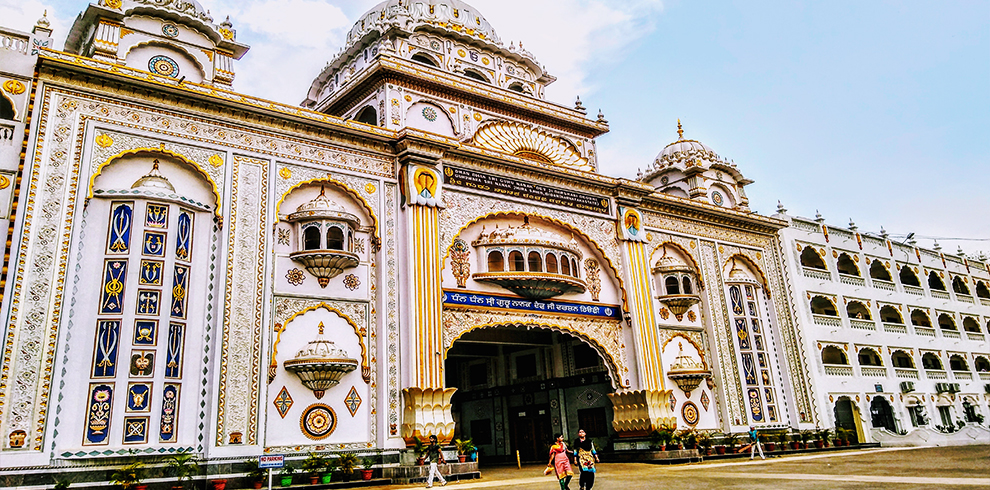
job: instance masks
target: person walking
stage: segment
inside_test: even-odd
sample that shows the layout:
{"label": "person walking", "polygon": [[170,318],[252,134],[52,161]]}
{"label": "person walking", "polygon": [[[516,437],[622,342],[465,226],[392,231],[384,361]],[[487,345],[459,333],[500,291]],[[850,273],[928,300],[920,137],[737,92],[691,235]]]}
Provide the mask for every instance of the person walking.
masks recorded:
{"label": "person walking", "polygon": [[751,454],[751,460],[755,458],[755,454],[758,450],[761,459],[766,459],[763,452],[762,447],[759,440],[759,436],[756,427],[751,425],[749,432],[749,437],[751,444],[750,450]]}
{"label": "person walking", "polygon": [[580,490],[592,490],[595,482],[596,470],[595,465],[599,460],[594,444],[583,429],[578,431],[578,437],[574,442],[572,446],[575,453],[575,461],[580,473],[579,476],[579,485]]}
{"label": "person walking", "polygon": [[570,465],[570,455],[573,454],[567,448],[563,434],[558,433],[555,438],[555,442],[550,449],[550,459],[545,474],[549,474],[551,471],[555,472],[558,479],[561,490],[569,490],[568,486],[573,476],[573,472]]}
{"label": "person walking", "polygon": [[432,488],[434,479],[435,478],[439,479],[441,486],[445,486],[447,482],[443,477],[438,468],[438,464],[446,464],[443,455],[441,446],[438,443],[437,435],[430,435],[430,444],[426,449],[426,458],[429,462],[429,475],[426,484],[426,488]]}

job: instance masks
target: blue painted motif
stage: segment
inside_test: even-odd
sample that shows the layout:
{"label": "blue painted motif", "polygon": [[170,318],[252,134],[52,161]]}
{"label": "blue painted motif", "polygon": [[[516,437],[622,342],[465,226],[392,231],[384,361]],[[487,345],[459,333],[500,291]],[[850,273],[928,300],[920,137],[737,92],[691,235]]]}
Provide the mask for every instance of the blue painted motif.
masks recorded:
{"label": "blue painted motif", "polygon": [[184,337],[184,325],[177,323],[170,323],[169,327],[165,373],[165,377],[170,378],[181,378],[182,361]]}
{"label": "blue painted motif", "polygon": [[777,414],[776,410],[774,406],[767,406],[767,413],[769,420],[769,422],[777,422],[778,420]]}
{"label": "blue painted motif", "polygon": [[744,371],[744,375],[747,385],[757,385],[757,378],[756,369],[753,362],[753,355],[750,353],[742,353],[742,362]]}
{"label": "blue painted motif", "polygon": [[87,413],[84,444],[106,444],[111,420],[113,395],[113,384],[96,384],[90,386],[90,392]]}
{"label": "blue painted motif", "polygon": [[742,304],[741,294],[739,286],[730,286],[729,290],[733,313],[737,315],[743,315],[744,312]]}
{"label": "blue painted motif", "polygon": [[160,300],[160,291],[152,290],[138,290],[137,307],[137,314],[142,315],[149,315],[153,316],[158,315]]}
{"label": "blue painted motif", "polygon": [[103,314],[118,314],[122,313],[123,301],[123,295],[126,276],[127,264],[126,260],[106,260],[105,267],[100,312]]}
{"label": "blue painted motif", "polygon": [[189,260],[191,252],[192,218],[192,213],[185,211],[181,211],[178,220],[178,227],[176,241],[176,258],[180,260]]}
{"label": "blue painted motif", "polygon": [[755,346],[757,350],[765,350],[764,347],[761,335],[756,335],[753,337]]}
{"label": "blue painted motif", "polygon": [[108,253],[125,253],[129,251],[132,217],[132,209],[129,204],[121,203],[115,205],[111,212],[110,219],[110,231],[108,241]]}
{"label": "blue painted motif", "polygon": [[92,377],[97,378],[110,378],[116,375],[120,328],[120,320],[102,320],[98,321],[96,339],[96,346],[93,364]]}
{"label": "blue painted motif", "polygon": [[166,239],[166,234],[162,232],[156,232],[144,231],[143,250],[143,254],[147,256],[163,257],[165,253]]}
{"label": "blue painted motif", "polygon": [[151,384],[138,383],[136,384],[131,384],[128,388],[126,408],[127,412],[146,412],[150,410],[151,394]]}
{"label": "blue painted motif", "polygon": [[179,391],[179,385],[169,384],[163,388],[163,397],[161,413],[160,432],[159,442],[176,442],[176,427],[178,411]]}
{"label": "blue painted motif", "polygon": [[507,297],[473,293],[465,293],[444,291],[443,303],[450,305],[462,305],[494,310],[512,310],[534,312],[549,314],[565,314],[601,318],[621,319],[621,307],[610,305],[595,305],[555,301],[536,301],[513,297]]}
{"label": "blue painted motif", "polygon": [[162,274],[163,263],[159,261],[142,260],[139,278],[139,285],[148,285],[161,286]]}
{"label": "blue painted motif", "polygon": [[135,321],[134,336],[133,343],[136,345],[156,345],[157,329],[158,324],[157,320],[148,320],[140,319]]}
{"label": "blue painted motif", "polygon": [[767,403],[770,404],[776,403],[774,401],[774,393],[772,389],[770,388],[765,388],[764,391]]}
{"label": "blue painted motif", "polygon": [[737,331],[736,335],[739,341],[740,349],[751,349],[751,346],[749,334],[747,330],[745,319],[737,318],[735,321]]}
{"label": "blue painted motif", "polygon": [[146,217],[146,224],[148,227],[161,228],[166,228],[168,224],[168,205],[154,204],[149,203],[147,206]]}
{"label": "blue painted motif", "polygon": [[752,420],[755,422],[759,422],[763,421],[764,417],[762,402],[759,395],[759,390],[754,388],[748,389],[748,395]]}
{"label": "blue painted motif", "polygon": [[124,417],[124,433],[123,442],[126,444],[137,444],[146,443],[148,439],[148,417]]}
{"label": "blue painted motif", "polygon": [[187,288],[189,268],[185,266],[180,266],[176,265],[173,279],[173,283],[171,307],[171,316],[174,318],[184,318],[186,314],[186,310]]}

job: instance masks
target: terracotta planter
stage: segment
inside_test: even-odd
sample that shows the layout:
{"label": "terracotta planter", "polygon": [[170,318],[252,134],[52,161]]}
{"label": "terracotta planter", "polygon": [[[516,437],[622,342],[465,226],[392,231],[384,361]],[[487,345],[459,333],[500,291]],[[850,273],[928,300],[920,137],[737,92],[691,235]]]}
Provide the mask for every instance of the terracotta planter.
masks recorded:
{"label": "terracotta planter", "polygon": [[223,479],[218,479],[216,480],[211,480],[211,483],[214,490],[224,490],[226,486],[227,482],[227,480]]}
{"label": "terracotta planter", "polygon": [[264,484],[262,481],[254,481],[252,487],[257,490],[262,488]]}
{"label": "terracotta planter", "polygon": [[704,455],[709,456],[712,454],[712,448],[709,447],[709,448],[704,449]]}
{"label": "terracotta planter", "polygon": [[658,450],[661,451],[665,451],[667,450],[667,446],[664,444],[665,445],[660,445]]}
{"label": "terracotta planter", "polygon": [[717,455],[724,455],[726,452],[726,447],[724,446],[720,445],[715,447]]}
{"label": "terracotta planter", "polygon": [[373,469],[362,469],[361,471],[363,480],[371,480],[373,475]]}
{"label": "terracotta planter", "polygon": [[133,490],[147,490],[147,485],[142,484],[140,485],[134,485],[133,488],[132,486]]}
{"label": "terracotta planter", "polygon": [[767,444],[766,442],[766,447],[767,451],[775,451],[776,449],[776,443],[772,442],[768,442]]}
{"label": "terracotta planter", "polygon": [[417,458],[416,463],[419,467],[420,466],[424,465],[425,461],[425,458],[419,457],[421,458]]}
{"label": "terracotta planter", "polygon": [[816,440],[815,442],[814,440],[814,444],[817,449],[820,449],[824,447],[824,441],[820,440]]}
{"label": "terracotta planter", "polygon": [[790,444],[791,450],[795,450],[799,449],[799,444],[801,443],[794,441],[790,442]]}
{"label": "terracotta planter", "polygon": [[309,481],[310,485],[315,485],[319,483],[319,475],[310,475],[309,477]]}
{"label": "terracotta planter", "polygon": [[467,459],[467,455],[465,454],[460,454],[456,457],[458,457],[458,462],[461,463],[465,463]]}

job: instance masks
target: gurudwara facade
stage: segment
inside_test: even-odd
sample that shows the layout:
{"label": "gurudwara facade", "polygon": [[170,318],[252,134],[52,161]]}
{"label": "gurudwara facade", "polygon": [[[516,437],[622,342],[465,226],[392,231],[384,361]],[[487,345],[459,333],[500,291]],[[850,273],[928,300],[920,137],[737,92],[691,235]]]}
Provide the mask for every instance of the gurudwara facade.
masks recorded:
{"label": "gurudwara facade", "polygon": [[[794,238],[780,238],[791,219],[751,213],[741,170],[679,127],[638,180],[609,177],[596,151],[596,138],[609,130],[605,117],[544,100],[544,87],[555,80],[530,52],[502,42],[480,12],[459,0],[386,1],[358,18],[340,53],[326,65],[299,106],[282,105],[232,91],[236,63],[247,53],[229,19],[218,24],[196,1],[100,0],[78,15],[63,50],[54,49],[46,19],[30,33],[6,30],[1,54],[4,146],[0,147],[0,200],[7,231],[3,283],[3,353],[0,374],[0,470],[16,476],[45,467],[82,468],[115,458],[191,451],[212,461],[336,450],[396,455],[419,437],[472,437],[484,458],[542,460],[553,431],[573,435],[580,426],[617,450],[633,448],[662,426],[734,433],[748,428],[804,430],[834,426],[832,392],[820,374],[820,331],[802,331],[804,292],[792,287]],[[960,350],[976,366],[975,353],[984,343]]]}

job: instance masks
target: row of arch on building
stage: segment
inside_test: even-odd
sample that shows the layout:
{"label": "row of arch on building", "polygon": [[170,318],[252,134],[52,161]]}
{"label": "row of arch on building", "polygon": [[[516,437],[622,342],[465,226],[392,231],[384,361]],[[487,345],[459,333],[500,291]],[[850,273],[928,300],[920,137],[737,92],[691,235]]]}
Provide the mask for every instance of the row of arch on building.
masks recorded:
{"label": "row of arch on building", "polygon": [[513,250],[508,253],[507,261],[502,251],[492,249],[487,256],[488,272],[495,272],[507,271],[512,272],[542,272],[572,276],[579,279],[579,271],[578,260],[563,253],[559,256],[552,252],[531,250],[525,258],[522,251]]}
{"label": "row of arch on building", "polygon": [[[839,317],[838,309],[831,298],[820,295],[815,295],[810,300],[811,312],[816,315]],[[849,319],[874,320],[873,315],[870,308],[861,301],[852,300],[847,303],[845,309]],[[885,305],[880,308],[879,315],[882,322],[894,324],[904,324],[903,317],[898,309],[890,305]],[[916,308],[911,311],[910,318],[912,325],[920,327],[934,328],[933,323],[928,313],[922,309]],[[956,321],[949,313],[940,313],[937,320],[939,328],[946,330],[959,330]],[[984,333],[981,329],[977,320],[971,316],[963,316],[963,331],[975,333]],[[988,333],[990,333],[990,320],[988,320],[986,327]]]}
{"label": "row of arch on building", "polygon": [[[829,270],[823,258],[816,248],[810,245],[802,248],[800,260],[803,267],[825,271]],[[836,268],[840,275],[863,277],[860,269],[855,260],[847,253],[842,252],[836,259]],[[893,278],[887,266],[878,259],[874,259],[870,264],[869,274],[872,279],[889,282],[893,282]],[[899,268],[898,275],[901,284],[909,286],[922,287],[921,281],[917,274],[910,266],[905,264]],[[951,282],[952,290],[957,294],[969,296],[973,294],[968,284],[961,276],[954,275]],[[938,272],[933,270],[928,273],[928,286],[930,290],[947,291],[947,286]],[[975,291],[977,297],[990,299],[990,287],[982,280],[976,280]]]}
{"label": "row of arch on building", "polygon": [[[821,360],[824,365],[851,365],[844,350],[834,345],[825,345],[821,351]],[[884,366],[882,357],[874,347],[861,347],[857,353],[857,359],[860,366],[880,367]],[[909,369],[917,369],[914,357],[903,350],[894,350],[890,355],[890,363],[894,368]],[[926,352],[921,357],[922,367],[927,370],[944,370],[942,360],[936,353]],[[949,359],[949,367],[951,371],[965,372],[970,370],[969,364],[964,356],[959,354],[950,354]],[[973,366],[977,372],[990,372],[990,360],[985,356],[979,355],[974,358]]]}

